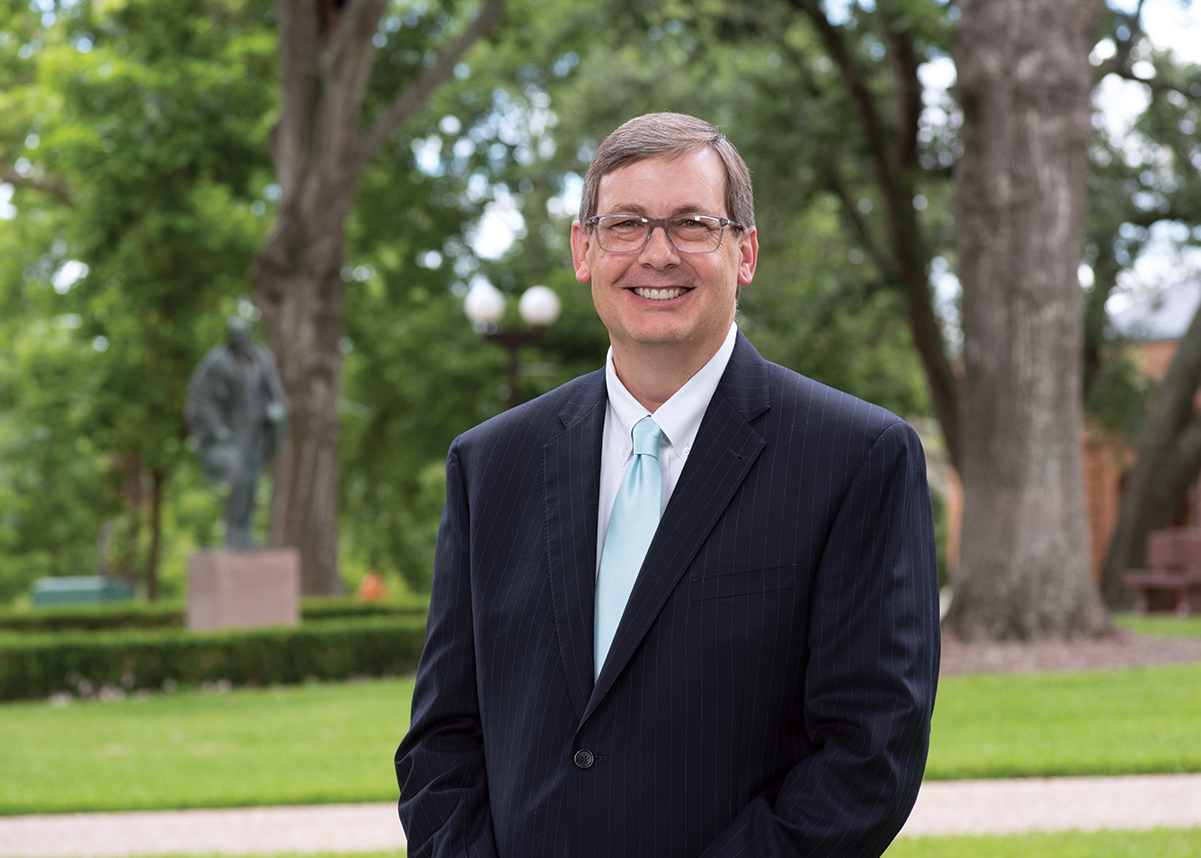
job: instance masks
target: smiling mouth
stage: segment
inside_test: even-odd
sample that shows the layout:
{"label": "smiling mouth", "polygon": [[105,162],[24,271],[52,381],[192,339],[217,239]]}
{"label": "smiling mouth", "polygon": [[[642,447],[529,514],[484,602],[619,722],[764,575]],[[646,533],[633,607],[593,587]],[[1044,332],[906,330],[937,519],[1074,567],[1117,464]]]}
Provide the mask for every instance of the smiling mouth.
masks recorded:
{"label": "smiling mouth", "polygon": [[648,300],[667,301],[676,298],[684,294],[688,289],[679,287],[671,288],[651,288],[640,287],[631,289],[635,294]]}

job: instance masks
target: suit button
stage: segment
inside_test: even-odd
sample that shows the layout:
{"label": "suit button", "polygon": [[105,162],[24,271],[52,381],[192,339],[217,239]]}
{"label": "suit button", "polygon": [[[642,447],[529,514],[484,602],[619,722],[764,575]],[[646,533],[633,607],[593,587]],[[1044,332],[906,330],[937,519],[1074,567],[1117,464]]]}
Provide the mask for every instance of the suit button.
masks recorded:
{"label": "suit button", "polygon": [[577,751],[574,756],[573,761],[576,766],[581,769],[587,769],[591,767],[595,760],[593,753],[587,749]]}

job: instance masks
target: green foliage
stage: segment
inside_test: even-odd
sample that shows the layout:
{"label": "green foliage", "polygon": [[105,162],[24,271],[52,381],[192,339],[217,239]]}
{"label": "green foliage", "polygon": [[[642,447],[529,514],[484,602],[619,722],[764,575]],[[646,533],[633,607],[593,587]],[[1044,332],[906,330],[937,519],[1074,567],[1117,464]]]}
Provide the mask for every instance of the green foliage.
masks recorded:
{"label": "green foliage", "polygon": [[1104,830],[1091,832],[1071,831],[1048,833],[1037,832],[1012,835],[983,835],[900,837],[884,853],[887,858],[1010,858],[1021,855],[1025,858],[1185,858],[1201,853],[1201,828],[1176,830],[1159,828],[1147,831]]}
{"label": "green foliage", "polygon": [[[474,277],[485,277],[514,298],[534,283],[550,285],[564,301],[563,316],[542,341],[521,351],[523,399],[602,364],[608,339],[569,263],[570,198],[600,138],[634,114],[667,108],[701,115],[723,126],[756,174],[760,267],[740,306],[740,323],[766,357],[910,417],[931,412],[897,277],[885,251],[890,223],[858,107],[814,23],[793,5],[619,1],[603,5],[513,0],[499,29],[478,45],[368,169],[348,225],[345,364],[341,413],[341,561],[349,582],[370,568],[417,591],[428,588],[443,488],[444,453],[454,436],[499,411],[507,400],[506,354],[470,331],[460,301]],[[181,406],[186,380],[205,350],[221,340],[224,316],[249,307],[247,269],[269,226],[278,190],[272,183],[267,144],[278,106],[273,12],[269,0],[80,1],[37,8],[12,0],[0,5],[0,167],[19,173],[12,202],[18,214],[0,228],[0,604],[44,574],[146,573],[154,502],[161,511],[162,593],[182,594],[186,551],[219,539],[220,499],[201,478],[184,443]],[[1167,156],[1136,165],[1100,133],[1094,143],[1089,258],[1097,274],[1089,315],[1088,407],[1102,427],[1132,435],[1145,395],[1116,349],[1104,350],[1104,299],[1157,220],[1196,221],[1197,70],[1151,54],[1153,104],[1138,128]],[[891,105],[897,84],[889,33],[901,26],[923,60],[946,58],[956,26],[946,4],[900,0],[840,7],[835,24],[874,104]],[[396,4],[384,13],[363,115],[369,124],[475,11],[471,3]],[[957,108],[946,99],[926,105],[914,174],[904,178],[920,211],[916,255],[953,264],[950,167],[957,156]],[[513,248],[498,258],[472,250],[472,238],[485,214],[509,207],[524,219]]]}
{"label": "green foliage", "polygon": [[[185,605],[179,600],[162,600],[152,603],[142,602],[0,611],[0,631],[52,633],[62,631],[112,631],[135,628],[182,628],[185,622]],[[303,622],[366,617],[391,616],[424,616],[428,608],[428,597],[412,594],[376,602],[366,602],[340,597],[308,597],[301,600],[301,616]]]}
{"label": "green foliage", "polygon": [[55,706],[42,702],[0,704],[0,728],[6,737],[21,737],[0,747],[0,814],[277,805],[395,800],[397,788],[391,759],[408,726],[412,679],[402,679],[250,689],[228,692],[191,690]]}
{"label": "green foliage", "polygon": [[13,407],[0,421],[0,472],[13,471],[15,502],[0,525],[0,554],[12,559],[0,571],[0,600],[24,589],[34,574],[82,574],[116,563],[122,575],[152,574],[154,558],[143,559],[151,533],[142,521],[164,505],[170,479],[187,459],[181,406],[188,376],[205,351],[221,338],[224,318],[247,289],[246,270],[264,230],[262,201],[254,202],[267,167],[265,145],[274,99],[274,39],[263,18],[270,4],[199,0],[170,4],[133,0],[117,4],[81,2],[50,7],[44,13],[10,17],[5,42],[25,40],[8,75],[21,85],[10,95],[16,109],[0,128],[0,162],[14,163],[31,181],[18,185],[13,199],[23,240],[20,278],[7,268],[0,295],[21,313],[21,326],[0,326],[0,350],[17,363],[0,381],[0,393]]}
{"label": "green foliage", "polygon": [[1085,410],[1092,426],[1123,440],[1131,447],[1135,446],[1154,392],[1154,383],[1139,372],[1135,357],[1134,350],[1124,343],[1114,342],[1101,352],[1086,392]]}
{"label": "green foliage", "polygon": [[335,619],[288,628],[192,633],[175,629],[136,629],[114,632],[7,635],[0,637],[0,700],[30,699],[70,689],[85,695],[107,685],[128,690],[161,688],[167,682],[191,684],[224,680],[241,686],[301,682],[311,677],[325,680],[398,674],[415,670],[424,639],[425,618],[383,616],[351,619]]}
{"label": "green foliage", "polygon": [[926,772],[928,779],[944,779],[1139,774],[1201,771],[1201,738],[1195,728],[1196,714],[1201,706],[1201,663],[1116,671],[1022,675],[981,675],[942,678],[932,725],[931,750]]}

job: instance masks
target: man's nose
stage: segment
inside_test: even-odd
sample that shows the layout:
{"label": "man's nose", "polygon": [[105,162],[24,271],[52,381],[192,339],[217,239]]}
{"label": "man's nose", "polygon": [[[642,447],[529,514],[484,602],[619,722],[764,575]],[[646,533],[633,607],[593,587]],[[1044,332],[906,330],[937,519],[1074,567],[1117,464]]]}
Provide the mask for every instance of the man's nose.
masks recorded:
{"label": "man's nose", "polygon": [[640,261],[659,267],[678,263],[678,252],[669,237],[666,226],[656,225],[651,228],[649,239],[643,249]]}

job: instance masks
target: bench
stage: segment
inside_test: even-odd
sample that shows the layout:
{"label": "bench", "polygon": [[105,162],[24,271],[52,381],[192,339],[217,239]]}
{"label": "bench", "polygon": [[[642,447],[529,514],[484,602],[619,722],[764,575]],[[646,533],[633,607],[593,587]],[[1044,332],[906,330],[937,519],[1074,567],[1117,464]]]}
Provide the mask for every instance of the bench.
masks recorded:
{"label": "bench", "polygon": [[1166,593],[1171,599],[1173,609],[1177,615],[1188,615],[1193,607],[1190,590],[1201,590],[1201,529],[1180,527],[1174,527],[1152,532],[1148,535],[1146,557],[1149,569],[1128,569],[1122,576],[1122,582],[1136,591],[1135,609],[1136,613],[1145,613],[1150,609],[1157,593]]}
{"label": "bench", "polygon": [[33,581],[31,585],[31,602],[34,607],[109,603],[132,600],[134,595],[132,586],[125,579],[96,575],[98,576],[65,576],[40,578]]}

